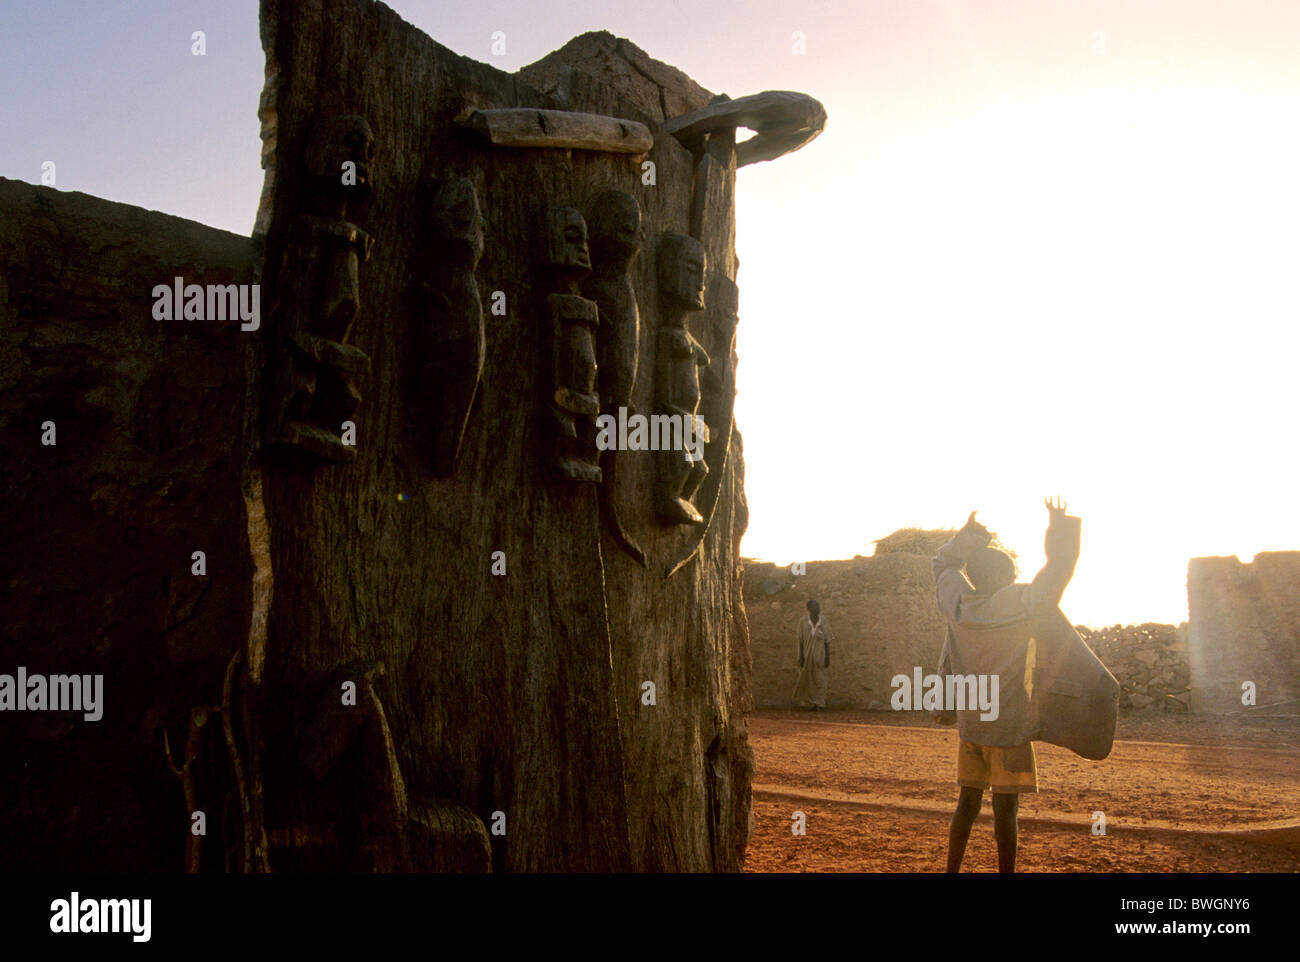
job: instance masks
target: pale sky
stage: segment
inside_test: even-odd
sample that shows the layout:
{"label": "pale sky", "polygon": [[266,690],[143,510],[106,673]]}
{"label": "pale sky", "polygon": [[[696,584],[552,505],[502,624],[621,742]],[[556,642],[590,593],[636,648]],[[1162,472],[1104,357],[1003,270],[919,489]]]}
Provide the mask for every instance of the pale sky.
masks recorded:
{"label": "pale sky", "polygon": [[[958,527],[972,508],[1019,553],[1026,577],[1042,562],[1043,496],[1061,494],[1084,520],[1083,556],[1062,607],[1076,623],[1184,621],[1189,557],[1300,548],[1294,389],[1300,318],[1300,4],[1254,0],[1117,0],[1104,2],[1021,0],[696,0],[510,3],[397,0],[398,13],[456,52],[514,71],[589,29],[608,29],[732,97],[769,89],[798,89],[822,100],[830,117],[827,132],[799,153],[740,171],[737,203],[741,304],[738,424],[744,435],[750,522],[744,553],[780,562],[870,554],[873,541],[902,526]],[[249,233],[260,188],[256,107],[263,74],[254,0],[0,3],[0,175],[39,183],[42,161],[57,162],[57,185]],[[192,31],[206,32],[207,56],[191,55]],[[491,55],[491,34],[506,32],[506,55]],[[805,34],[806,55],[793,52],[793,32]]]}

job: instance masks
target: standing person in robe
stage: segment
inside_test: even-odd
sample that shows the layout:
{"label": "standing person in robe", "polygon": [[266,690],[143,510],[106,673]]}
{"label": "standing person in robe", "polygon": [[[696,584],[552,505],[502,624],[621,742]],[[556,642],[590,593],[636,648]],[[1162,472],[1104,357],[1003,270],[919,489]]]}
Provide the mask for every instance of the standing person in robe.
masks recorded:
{"label": "standing person in robe", "polygon": [[797,634],[797,652],[799,672],[792,698],[797,707],[816,711],[825,709],[830,667],[830,643],[833,636],[816,600],[808,600],[807,605],[808,613],[802,617]]}
{"label": "standing person in robe", "polygon": [[1050,523],[1045,540],[1047,563],[1030,584],[1015,584],[1016,567],[1009,554],[989,546],[993,535],[971,514],[965,526],[932,559],[938,606],[948,622],[939,675],[986,676],[998,682],[991,719],[982,717],[979,708],[955,711],[960,736],[956,778],[961,791],[950,827],[947,872],[959,872],[972,825],[981,809],[984,789],[991,788],[999,872],[1013,872],[1016,860],[1018,793],[1038,791],[1033,739],[1041,736],[1042,720],[1033,697],[1036,659],[1058,665],[1054,648],[1040,650],[1035,635],[1051,641],[1044,629],[1057,614],[1060,600],[1073,574],[1079,553],[1079,518],[1065,516],[1065,503],[1046,501]]}

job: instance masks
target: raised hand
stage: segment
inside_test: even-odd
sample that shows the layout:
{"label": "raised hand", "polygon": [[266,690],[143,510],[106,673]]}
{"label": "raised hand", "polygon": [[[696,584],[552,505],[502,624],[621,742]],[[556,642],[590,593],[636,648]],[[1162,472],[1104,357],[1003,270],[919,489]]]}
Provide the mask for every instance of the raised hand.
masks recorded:
{"label": "raised hand", "polygon": [[974,535],[985,544],[992,540],[992,535],[985,526],[975,520],[976,511],[972,511],[962,531]]}
{"label": "raised hand", "polygon": [[1065,519],[1066,505],[1063,499],[1058,496],[1054,499],[1050,498],[1045,499],[1044,503],[1049,513],[1049,523],[1053,523],[1057,521]]}

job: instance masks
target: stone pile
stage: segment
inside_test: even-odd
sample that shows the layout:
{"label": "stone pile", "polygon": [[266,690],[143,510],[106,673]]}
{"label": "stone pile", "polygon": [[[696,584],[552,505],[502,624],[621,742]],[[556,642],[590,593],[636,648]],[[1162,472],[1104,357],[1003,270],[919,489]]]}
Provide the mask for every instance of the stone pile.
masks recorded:
{"label": "stone pile", "polygon": [[1122,689],[1120,704],[1122,708],[1162,710],[1174,712],[1188,712],[1190,699],[1190,679],[1184,626],[1147,623],[1140,625],[1117,625],[1098,629],[1076,626],[1076,630],[1119,681]]}

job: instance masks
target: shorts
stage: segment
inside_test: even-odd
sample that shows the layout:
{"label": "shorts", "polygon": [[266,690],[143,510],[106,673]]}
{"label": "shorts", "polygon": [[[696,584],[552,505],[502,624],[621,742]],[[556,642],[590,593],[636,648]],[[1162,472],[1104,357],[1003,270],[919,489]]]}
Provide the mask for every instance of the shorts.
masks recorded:
{"label": "shorts", "polygon": [[991,788],[994,794],[1028,792],[1037,792],[1036,761],[1032,743],[1010,747],[999,747],[976,745],[962,740],[959,744],[957,767],[957,782],[960,786],[981,789]]}

